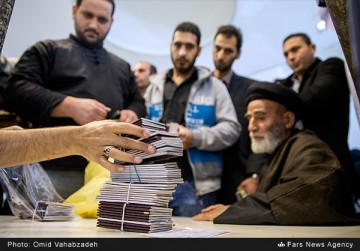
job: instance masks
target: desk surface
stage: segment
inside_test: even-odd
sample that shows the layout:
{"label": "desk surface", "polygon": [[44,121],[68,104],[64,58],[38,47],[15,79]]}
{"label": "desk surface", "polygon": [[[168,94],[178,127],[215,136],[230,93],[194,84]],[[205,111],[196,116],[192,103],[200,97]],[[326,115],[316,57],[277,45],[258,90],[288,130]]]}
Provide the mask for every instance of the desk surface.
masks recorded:
{"label": "desk surface", "polygon": [[[198,221],[192,221],[191,218],[183,217],[173,217],[174,225],[174,229],[178,228],[209,229],[215,229],[227,231],[227,233],[217,236],[224,238],[265,238],[269,237],[276,238],[302,238],[313,237],[324,238],[342,238],[346,237],[355,238],[360,238],[360,226],[330,227],[285,226],[247,225],[239,225],[213,224],[212,222]],[[72,221],[60,222],[42,222],[27,220],[21,220],[14,216],[0,216],[0,237],[35,237],[39,238],[46,237],[55,237],[62,238],[67,237],[78,238],[90,238],[94,237],[101,238],[119,238],[123,237],[132,238],[148,238],[142,234],[131,232],[126,232],[115,230],[100,228],[96,227],[96,219],[83,219],[79,217]]]}

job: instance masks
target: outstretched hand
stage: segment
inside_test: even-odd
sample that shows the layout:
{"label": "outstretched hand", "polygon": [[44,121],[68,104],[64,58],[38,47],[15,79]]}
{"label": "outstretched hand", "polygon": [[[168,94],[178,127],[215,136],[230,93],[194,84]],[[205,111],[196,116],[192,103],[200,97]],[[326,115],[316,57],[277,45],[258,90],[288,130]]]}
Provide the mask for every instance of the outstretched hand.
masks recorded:
{"label": "outstretched hand", "polygon": [[[153,153],[157,150],[155,147],[145,143],[126,137],[121,136],[121,134],[127,134],[139,137],[140,138],[148,138],[150,135],[146,129],[129,123],[117,122],[110,120],[104,120],[102,121],[95,121],[79,127],[77,131],[78,133],[75,137],[74,151],[78,154],[83,156],[89,160],[94,161],[110,171],[124,171],[124,166],[110,162],[109,162],[107,157],[122,161],[138,164],[142,162],[142,157],[132,154],[127,153],[119,149],[129,149],[138,150],[149,153]],[[104,149],[109,146],[114,146],[108,153],[108,157],[104,154]]]}

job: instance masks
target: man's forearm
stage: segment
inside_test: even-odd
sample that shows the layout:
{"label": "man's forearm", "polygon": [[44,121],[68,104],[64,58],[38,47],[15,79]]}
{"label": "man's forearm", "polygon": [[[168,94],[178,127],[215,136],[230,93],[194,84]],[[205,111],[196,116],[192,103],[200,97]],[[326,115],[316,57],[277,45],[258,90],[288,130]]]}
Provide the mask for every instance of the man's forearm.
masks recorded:
{"label": "man's forearm", "polygon": [[20,130],[12,131],[14,130],[0,130],[0,167],[7,167],[24,164],[32,163],[65,156],[71,154],[72,149],[71,138],[68,130],[74,130],[74,128],[72,127],[52,128]]}

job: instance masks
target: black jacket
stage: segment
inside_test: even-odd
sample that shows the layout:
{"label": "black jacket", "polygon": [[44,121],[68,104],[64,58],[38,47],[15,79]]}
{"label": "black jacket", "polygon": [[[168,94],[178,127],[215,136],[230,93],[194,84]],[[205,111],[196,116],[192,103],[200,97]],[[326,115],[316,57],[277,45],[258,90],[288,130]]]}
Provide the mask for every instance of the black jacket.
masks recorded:
{"label": "black jacket", "polygon": [[[66,125],[75,124],[71,118],[55,119],[50,117],[51,110],[67,96],[95,99],[111,108],[113,112],[124,109],[131,109],[140,117],[145,117],[146,111],[144,101],[138,90],[129,64],[120,58],[108,52],[100,45],[96,47],[89,47],[83,44],[75,37],[71,35],[69,39],[40,41],[25,52],[18,62],[6,88],[4,97],[7,110],[15,112],[25,121],[31,122],[34,127]],[[108,118],[113,117],[111,112]]]}
{"label": "black jacket", "polygon": [[[69,125],[76,125],[75,121],[70,118],[54,118],[50,116],[52,109],[67,96],[95,99],[111,108],[112,112],[107,115],[110,119],[116,111],[126,109],[132,110],[140,117],[144,117],[146,113],[145,103],[136,86],[130,65],[125,61],[105,50],[102,45],[90,47],[84,44],[71,34],[69,39],[40,41],[26,51],[19,60],[8,82],[4,96],[5,106],[7,110],[14,112],[25,122],[30,122],[31,127],[47,127]],[[46,167],[85,169],[87,162],[85,158],[78,156],[71,156],[41,163]]]}
{"label": "black jacket", "polygon": [[[350,93],[344,65],[344,62],[338,58],[330,58],[324,61],[316,58],[314,63],[306,72],[300,86],[299,93],[301,98],[304,102],[304,111],[303,124],[305,129],[309,129],[315,132],[319,138],[323,140],[327,143],[337,156],[341,164],[352,187],[354,187],[354,170],[348,145],[349,115]],[[283,80],[278,80],[278,82],[291,88],[292,84],[292,75]]]}

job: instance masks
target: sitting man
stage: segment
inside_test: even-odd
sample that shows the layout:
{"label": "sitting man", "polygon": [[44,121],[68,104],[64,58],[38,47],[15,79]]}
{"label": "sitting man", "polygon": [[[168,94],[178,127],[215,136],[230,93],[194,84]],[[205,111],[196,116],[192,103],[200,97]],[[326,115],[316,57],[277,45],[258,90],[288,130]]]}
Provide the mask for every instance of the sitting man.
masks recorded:
{"label": "sitting man", "polygon": [[295,123],[302,115],[302,102],[295,92],[283,86],[269,83],[255,83],[247,91],[247,111],[246,116],[249,122],[248,127],[251,139],[251,148],[254,153],[267,153],[269,157],[261,172],[261,180],[256,192],[248,195],[243,199],[231,205],[216,204],[202,210],[200,214],[194,216],[192,220],[207,220],[222,224],[269,224],[292,225],[335,225],[358,224],[357,220],[353,218],[355,214],[349,193],[344,184],[343,172],[337,158],[327,145],[316,136],[313,132],[308,130],[300,131],[294,128]]}

